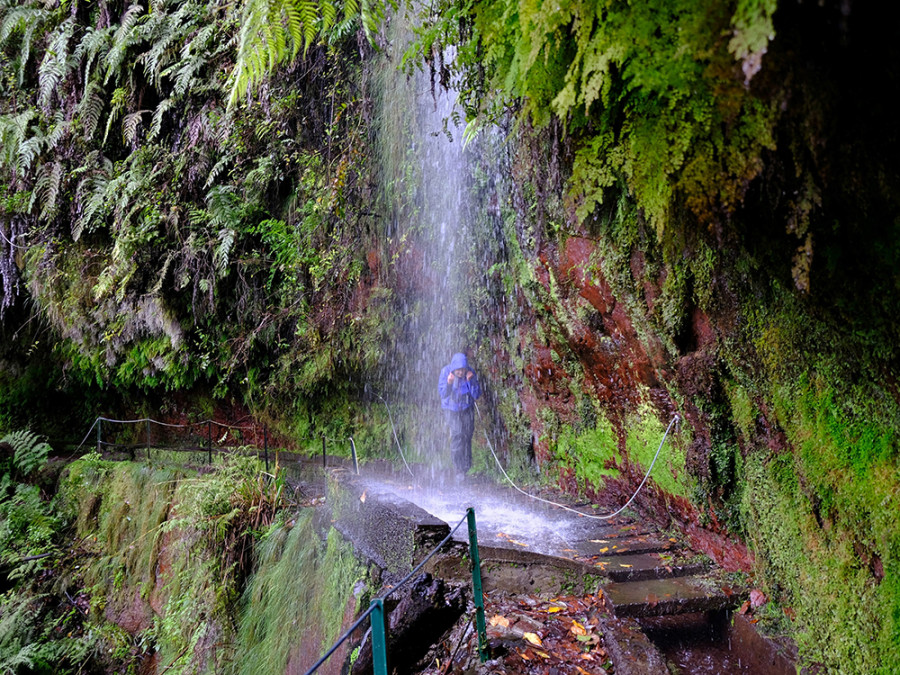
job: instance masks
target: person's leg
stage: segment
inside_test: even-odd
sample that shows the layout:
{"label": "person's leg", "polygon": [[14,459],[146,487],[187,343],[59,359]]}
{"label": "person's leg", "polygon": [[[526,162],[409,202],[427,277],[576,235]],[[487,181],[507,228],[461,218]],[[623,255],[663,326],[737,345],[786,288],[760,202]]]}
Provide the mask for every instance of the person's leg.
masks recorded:
{"label": "person's leg", "polygon": [[472,456],[471,445],[474,432],[474,410],[472,406],[460,413],[461,435],[463,437],[462,462],[464,466],[461,472],[466,473],[472,467]]}
{"label": "person's leg", "polygon": [[464,473],[468,469],[465,465],[465,441],[464,430],[461,417],[462,413],[454,411],[445,411],[448,424],[450,431],[450,443],[451,457],[455,471],[458,473]]}

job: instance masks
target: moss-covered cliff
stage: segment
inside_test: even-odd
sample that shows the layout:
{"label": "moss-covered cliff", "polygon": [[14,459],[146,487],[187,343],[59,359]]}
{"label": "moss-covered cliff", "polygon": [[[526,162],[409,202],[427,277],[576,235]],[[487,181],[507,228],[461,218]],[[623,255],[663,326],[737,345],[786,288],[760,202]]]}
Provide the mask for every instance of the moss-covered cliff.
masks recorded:
{"label": "moss-covered cliff", "polygon": [[633,486],[648,464],[652,443],[674,411],[685,415],[684,429],[646,505],[648,512],[674,518],[722,563],[753,570],[759,583],[784,609],[783,625],[799,640],[802,658],[836,672],[889,672],[900,664],[897,581],[900,396],[896,384],[898,360],[898,147],[885,93],[896,85],[896,27],[875,8],[794,3],[566,3],[557,9],[542,4],[478,2],[453,6],[422,39],[430,50],[442,40],[463,43],[458,62],[468,109],[488,146],[490,121],[513,116],[515,147],[506,153],[506,184],[485,184],[485,204],[498,191],[505,208],[500,214],[507,252],[482,280],[495,294],[478,310],[496,314],[498,296],[508,300],[484,357],[500,356],[495,373],[516,395],[499,404],[514,441],[511,451],[524,453],[532,430],[540,464],[558,467],[562,481],[596,494],[598,486]]}
{"label": "moss-covered cliff", "polygon": [[[801,658],[835,672],[890,672],[900,666],[900,526],[898,511],[900,248],[898,138],[887,94],[897,87],[897,23],[888,11],[870,5],[769,1],[540,3],[448,1],[414,20],[421,46],[408,56],[426,63],[436,84],[455,82],[468,116],[470,246],[465,251],[467,339],[488,387],[485,420],[510,462],[607,502],[635,487],[673,413],[684,417],[681,432],[663,457],[641,507],[649,516],[673,520],[727,567],[749,570],[781,609],[771,612],[800,644]],[[6,3],[2,8],[2,74],[0,246],[0,428],[53,422],[39,403],[53,396],[82,427],[101,408],[188,408],[202,398],[233,399],[299,437],[312,426],[367,432],[388,444],[391,431],[371,392],[396,390],[399,369],[422,370],[415,331],[421,314],[423,198],[405,144],[391,173],[381,168],[384,82],[372,74],[378,55],[354,16],[323,31],[321,42],[278,64],[244,103],[234,104],[229,80],[238,47],[212,35],[238,36],[244,17],[229,3]],[[431,417],[407,401],[402,427],[431,426]],[[387,54],[395,42],[375,39]]]}
{"label": "moss-covered cliff", "polygon": [[[55,489],[23,499],[28,488],[22,483],[14,495],[8,495],[6,481],[0,488],[0,520],[4,534],[0,573],[3,607],[0,611],[0,668],[9,673],[264,673],[305,673],[351,621],[369,593],[370,566],[356,557],[351,546],[314,507],[303,507],[287,497],[283,473],[273,481],[255,459],[233,458],[215,470],[201,473],[175,465],[102,461],[96,454],[66,466]],[[350,651],[345,647],[325,672],[338,672]],[[48,555],[25,555],[32,550],[46,551]]]}

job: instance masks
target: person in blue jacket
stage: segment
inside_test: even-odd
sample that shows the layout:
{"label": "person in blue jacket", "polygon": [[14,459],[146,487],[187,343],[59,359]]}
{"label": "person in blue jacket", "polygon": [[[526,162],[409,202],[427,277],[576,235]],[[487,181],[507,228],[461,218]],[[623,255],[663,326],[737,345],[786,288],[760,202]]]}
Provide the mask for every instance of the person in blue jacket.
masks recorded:
{"label": "person in blue jacket", "polygon": [[470,469],[472,464],[471,443],[474,430],[474,401],[481,396],[481,388],[476,374],[469,368],[466,355],[462,353],[457,353],[452,356],[450,363],[442,368],[437,385],[442,407],[450,432],[451,458],[459,479]]}

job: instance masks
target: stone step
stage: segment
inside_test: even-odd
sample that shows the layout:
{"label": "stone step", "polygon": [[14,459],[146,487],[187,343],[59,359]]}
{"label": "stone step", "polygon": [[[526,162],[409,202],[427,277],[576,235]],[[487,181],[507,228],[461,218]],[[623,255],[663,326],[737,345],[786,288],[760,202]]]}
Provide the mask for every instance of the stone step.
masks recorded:
{"label": "stone step", "polygon": [[697,575],[706,572],[708,568],[708,563],[699,561],[695,558],[687,558],[683,556],[662,554],[658,552],[635,554],[626,554],[602,557],[594,560],[593,564],[601,570],[604,575],[617,582],[638,581]]}
{"label": "stone step", "polygon": [[616,537],[606,537],[577,542],[574,546],[580,557],[590,557],[601,556],[605,557],[667,551],[673,549],[678,543],[674,540],[663,539],[650,535],[637,535],[639,536]]}
{"label": "stone step", "polygon": [[678,577],[667,579],[656,579],[641,581],[613,582],[603,586],[604,596],[614,614],[618,617],[636,617],[657,616],[734,608],[746,599],[746,591],[732,591],[725,593],[713,579],[701,577]]}

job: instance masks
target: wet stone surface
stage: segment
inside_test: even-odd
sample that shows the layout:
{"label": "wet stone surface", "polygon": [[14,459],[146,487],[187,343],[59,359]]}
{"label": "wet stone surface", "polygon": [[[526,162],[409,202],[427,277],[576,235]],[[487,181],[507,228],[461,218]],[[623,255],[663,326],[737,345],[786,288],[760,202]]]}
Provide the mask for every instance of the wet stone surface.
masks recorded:
{"label": "wet stone surface", "polygon": [[639,581],[701,574],[709,568],[708,562],[698,560],[697,556],[656,552],[651,553],[627,554],[597,558],[594,562],[595,566],[599,567],[605,575],[614,581],[622,582],[629,581]]}
{"label": "wet stone surface", "polygon": [[[752,629],[738,639],[731,629],[722,629],[722,619],[746,599],[747,591],[732,588],[708,559],[689,550],[679,537],[664,533],[639,520],[626,518],[596,519],[532,500],[508,488],[478,479],[452,484],[438,478],[430,482],[406,477],[382,476],[382,482],[365,482],[374,492],[391,491],[442,521],[455,526],[470,505],[475,508],[489,622],[488,635],[492,649],[490,662],[479,664],[474,630],[461,624],[431,653],[431,664],[420,663],[420,673],[617,673],[627,675],[648,675],[652,673],[769,673],[749,655],[762,650],[767,664],[790,663],[778,650],[764,649]],[[462,526],[453,537],[462,544],[468,542],[467,530]],[[469,574],[458,564],[453,564],[452,574]],[[731,643],[745,645],[742,651],[729,648]]]}
{"label": "wet stone surface", "polygon": [[694,577],[683,578],[655,579],[633,582],[615,582],[605,585],[603,591],[606,599],[617,617],[644,617],[736,608],[746,597],[741,593],[725,593],[713,580]]}

